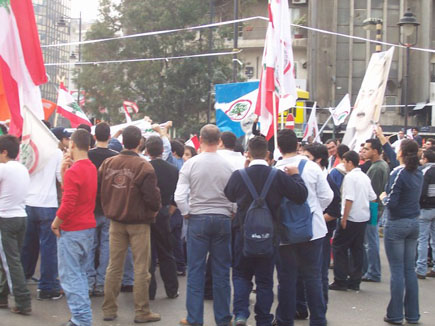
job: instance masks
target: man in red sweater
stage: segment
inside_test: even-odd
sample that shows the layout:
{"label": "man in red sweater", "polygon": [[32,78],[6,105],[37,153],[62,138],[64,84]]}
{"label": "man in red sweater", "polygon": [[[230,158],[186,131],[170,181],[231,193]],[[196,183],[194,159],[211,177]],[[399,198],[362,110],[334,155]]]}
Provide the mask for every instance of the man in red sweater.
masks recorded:
{"label": "man in red sweater", "polygon": [[96,223],[94,216],[94,211],[97,189],[97,171],[95,166],[88,158],[88,152],[90,144],[89,132],[79,128],[72,134],[69,149],[62,162],[63,188],[62,202],[56,217],[51,226],[52,230],[58,238],[58,265],[60,282],[65,294],[72,316],[66,326],[92,326],[92,315],[86,271],[88,255],[93,244],[93,234]]}

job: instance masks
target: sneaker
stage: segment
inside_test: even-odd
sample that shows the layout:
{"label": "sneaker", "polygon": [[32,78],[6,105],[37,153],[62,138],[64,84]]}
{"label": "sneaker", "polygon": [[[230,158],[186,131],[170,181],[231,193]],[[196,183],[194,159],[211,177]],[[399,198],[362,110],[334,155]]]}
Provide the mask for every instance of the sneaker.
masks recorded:
{"label": "sneaker", "polygon": [[64,295],[62,292],[53,290],[54,291],[47,291],[38,289],[36,299],[39,300],[49,300],[47,299],[53,300],[57,300],[61,299]]}
{"label": "sneaker", "polygon": [[177,276],[186,276],[186,272],[184,271],[177,271]]}
{"label": "sneaker", "polygon": [[29,306],[29,308],[20,309],[17,307],[12,307],[10,310],[12,313],[24,315],[26,316],[31,315],[32,310]]}
{"label": "sneaker", "polygon": [[360,280],[363,282],[381,282],[376,280],[375,280],[365,277],[364,277]]}
{"label": "sneaker", "polygon": [[426,275],[418,274],[419,273],[416,274],[418,279],[426,279]]}
{"label": "sneaker", "polygon": [[96,286],[93,292],[93,296],[98,297],[103,297],[104,295],[104,287],[102,286]]}
{"label": "sneaker", "polygon": [[334,282],[329,285],[329,290],[343,291],[347,291],[348,287],[343,285],[338,284],[335,282]]}
{"label": "sneaker", "polygon": [[435,276],[435,271],[433,270],[432,270],[426,274],[426,277],[429,277],[434,278]]}
{"label": "sneaker", "polygon": [[133,292],[133,285],[122,285],[121,288],[121,292],[126,292],[130,293]]}
{"label": "sneaker", "polygon": [[295,313],[294,320],[305,320],[308,318],[308,314],[307,310],[306,312],[300,312],[296,311]]}
{"label": "sneaker", "polygon": [[137,323],[144,323],[160,321],[161,319],[161,318],[160,314],[151,312],[149,314],[141,317],[135,317],[134,322]]}
{"label": "sneaker", "polygon": [[394,321],[390,320],[386,315],[384,318],[384,322],[394,325],[401,325],[404,323],[401,321]]}
{"label": "sneaker", "polygon": [[168,295],[166,296],[170,299],[174,299],[178,297],[179,297],[179,292],[178,291],[174,294]]}
{"label": "sneaker", "polygon": [[348,287],[349,290],[358,291],[360,291],[360,288],[359,284],[349,284]]}
{"label": "sneaker", "polygon": [[63,326],[79,326],[77,325],[70,320],[68,322],[62,325]]}
{"label": "sneaker", "polygon": [[179,323],[179,325],[184,326],[189,326],[193,325],[191,324],[187,321],[187,318],[182,319]]}
{"label": "sneaker", "polygon": [[245,326],[247,325],[247,321],[246,319],[241,317],[237,317],[234,322],[234,326]]}

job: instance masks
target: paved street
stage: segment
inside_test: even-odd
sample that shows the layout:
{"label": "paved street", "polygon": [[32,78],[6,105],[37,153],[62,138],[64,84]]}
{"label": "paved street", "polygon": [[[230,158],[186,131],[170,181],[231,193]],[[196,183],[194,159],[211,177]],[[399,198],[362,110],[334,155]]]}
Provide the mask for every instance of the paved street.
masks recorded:
{"label": "paved street", "polygon": [[[388,325],[382,321],[389,298],[389,272],[386,258],[382,248],[382,257],[383,279],[381,283],[363,283],[361,292],[338,292],[330,291],[330,302],[327,317],[329,326],[345,326],[350,325],[354,326],[365,325],[375,326]],[[0,310],[0,326],[43,326],[60,325],[68,320],[69,314],[65,298],[58,301],[41,301],[33,300],[33,314],[29,317],[15,315],[6,310]],[[186,277],[181,277],[180,282],[180,297],[176,299],[167,299],[160,281],[156,300],[152,302],[152,309],[162,315],[162,320],[154,325],[167,325],[176,326],[181,318],[185,316],[185,297]],[[111,322],[103,322],[101,308],[103,298],[92,298],[93,304],[94,326],[126,326],[133,325],[134,313],[133,297],[131,293],[121,293],[119,299],[119,309],[117,321]],[[419,280],[421,325],[428,326],[435,326],[435,278],[431,279]],[[205,325],[210,326],[214,325],[214,319],[211,301],[205,301]],[[308,326],[308,321],[297,321],[295,325]],[[36,295],[36,285],[30,285],[34,299]],[[250,325],[255,325],[255,321],[251,315]],[[252,304],[256,299],[252,294]],[[275,300],[274,309],[277,305]]]}

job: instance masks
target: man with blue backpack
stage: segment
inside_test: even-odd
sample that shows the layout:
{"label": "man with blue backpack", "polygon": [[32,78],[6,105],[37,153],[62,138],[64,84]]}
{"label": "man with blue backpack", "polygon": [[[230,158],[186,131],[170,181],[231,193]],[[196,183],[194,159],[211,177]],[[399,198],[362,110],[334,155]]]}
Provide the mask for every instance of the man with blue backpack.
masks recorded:
{"label": "man with blue backpack", "polygon": [[277,228],[279,223],[279,207],[284,196],[299,204],[304,203],[308,194],[307,189],[299,175],[296,167],[290,167],[283,172],[273,168],[269,167],[265,159],[268,154],[268,143],[264,137],[258,136],[250,140],[248,146],[248,155],[249,167],[234,171],[224,190],[226,197],[233,202],[237,202],[237,211],[234,223],[235,232],[234,237],[233,283],[234,289],[233,312],[236,326],[244,326],[249,316],[249,296],[252,290],[252,279],[255,275],[257,301],[255,305],[256,321],[258,326],[271,326],[274,317],[270,312],[273,301],[273,275],[278,242]]}
{"label": "man with blue backpack", "polygon": [[[327,233],[327,228],[323,213],[333,199],[333,193],[327,181],[326,176],[317,164],[309,160],[304,156],[296,154],[298,144],[297,137],[293,130],[285,129],[278,132],[278,146],[284,158],[276,163],[276,168],[283,170],[289,166],[296,166],[308,190],[308,198],[306,203],[309,207],[308,212],[304,206],[298,207],[293,204],[284,203],[281,213],[281,229],[279,253],[279,258],[277,266],[279,283],[278,294],[279,302],[276,313],[276,325],[281,326],[293,325],[296,311],[296,286],[298,275],[301,275],[306,290],[306,294],[310,316],[310,326],[326,326],[326,306],[323,295],[321,271],[322,267],[322,251],[323,239]],[[300,228],[303,232],[296,232]],[[307,226],[312,226],[308,230]]]}

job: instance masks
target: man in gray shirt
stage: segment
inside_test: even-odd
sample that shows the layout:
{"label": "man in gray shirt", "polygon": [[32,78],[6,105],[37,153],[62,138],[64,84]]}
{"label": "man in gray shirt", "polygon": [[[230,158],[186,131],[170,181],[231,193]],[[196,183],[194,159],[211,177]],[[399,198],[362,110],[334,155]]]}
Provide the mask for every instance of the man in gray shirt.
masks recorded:
{"label": "man in gray shirt", "polygon": [[175,195],[175,200],[182,215],[188,220],[187,243],[188,270],[186,304],[187,310],[187,318],[181,320],[180,325],[203,325],[203,306],[206,260],[207,255],[210,251],[212,266],[214,309],[216,325],[230,325],[232,317],[230,313],[230,297],[231,293],[230,282],[231,248],[231,224],[232,204],[225,196],[224,189],[232,173],[233,169],[227,161],[217,153],[220,137],[219,129],[214,125],[209,124],[203,127],[200,132],[201,154],[200,154],[185,162],[180,172]]}

